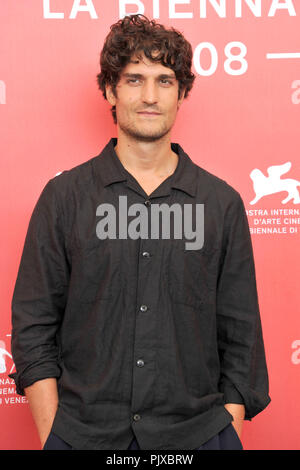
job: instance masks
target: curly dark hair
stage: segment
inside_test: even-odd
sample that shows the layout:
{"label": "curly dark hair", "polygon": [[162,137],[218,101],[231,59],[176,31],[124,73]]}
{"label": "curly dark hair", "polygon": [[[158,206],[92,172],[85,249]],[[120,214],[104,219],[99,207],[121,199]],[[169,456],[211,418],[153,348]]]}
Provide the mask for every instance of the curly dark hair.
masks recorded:
{"label": "curly dark hair", "polygon": [[[159,62],[163,65],[173,70],[179,83],[178,97],[180,97],[183,89],[185,88],[185,98],[187,97],[195,79],[195,75],[191,72],[192,60],[192,49],[191,45],[184,37],[181,33],[172,27],[168,29],[164,26],[155,22],[155,20],[149,20],[146,16],[139,14],[126,16],[110,27],[110,31],[105,40],[103,48],[100,55],[100,65],[101,71],[97,76],[97,81],[99,88],[102,92],[105,99],[107,100],[105,86],[110,84],[116,97],[116,86],[120,78],[121,72],[135,54],[140,59],[143,52],[147,58],[155,62]],[[117,123],[115,105],[111,109],[113,117],[115,123]]]}

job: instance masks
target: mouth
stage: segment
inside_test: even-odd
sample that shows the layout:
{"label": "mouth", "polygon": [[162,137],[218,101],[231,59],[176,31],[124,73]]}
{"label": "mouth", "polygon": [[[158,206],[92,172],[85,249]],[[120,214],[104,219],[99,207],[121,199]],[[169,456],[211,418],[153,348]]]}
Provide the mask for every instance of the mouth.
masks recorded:
{"label": "mouth", "polygon": [[157,116],[161,115],[161,113],[153,112],[140,112],[136,113],[142,116],[146,116],[149,117],[153,116]]}

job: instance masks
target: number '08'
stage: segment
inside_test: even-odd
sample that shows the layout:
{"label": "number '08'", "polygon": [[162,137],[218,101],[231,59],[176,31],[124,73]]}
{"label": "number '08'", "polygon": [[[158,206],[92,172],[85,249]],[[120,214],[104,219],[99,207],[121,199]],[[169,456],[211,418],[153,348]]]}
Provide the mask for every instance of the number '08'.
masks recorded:
{"label": "number '08'", "polygon": [[[193,61],[196,72],[200,75],[204,76],[208,76],[212,75],[216,72],[218,65],[219,58],[218,57],[218,53],[215,47],[212,43],[206,42],[202,42],[196,46],[193,57]],[[229,43],[225,46],[224,51],[226,58],[224,62],[224,69],[227,74],[232,75],[242,75],[246,72],[248,68],[248,64],[245,58],[247,51],[247,47],[242,42],[234,41]],[[209,52],[211,57],[211,63],[209,69],[204,69],[201,65],[201,54],[206,48]],[[240,63],[240,68],[232,68],[232,62]],[[240,51],[237,53],[233,54],[234,47]]]}

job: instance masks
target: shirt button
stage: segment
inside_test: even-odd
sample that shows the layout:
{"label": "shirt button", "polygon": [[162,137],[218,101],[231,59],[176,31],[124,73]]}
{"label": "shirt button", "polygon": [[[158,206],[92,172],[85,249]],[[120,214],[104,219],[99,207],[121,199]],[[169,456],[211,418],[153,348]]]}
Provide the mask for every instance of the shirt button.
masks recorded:
{"label": "shirt button", "polygon": [[140,358],[137,362],[137,366],[139,367],[143,367],[144,365],[144,361],[141,359]]}
{"label": "shirt button", "polygon": [[136,421],[140,420],[141,416],[139,414],[135,414],[133,417],[134,421]]}
{"label": "shirt button", "polygon": [[144,312],[148,310],[148,307],[145,305],[141,305],[140,307],[140,311]]}
{"label": "shirt button", "polygon": [[146,206],[150,206],[151,204],[150,200],[145,200],[144,203]]}
{"label": "shirt button", "polygon": [[146,258],[149,258],[150,257],[150,253],[146,251],[142,253],[142,256]]}

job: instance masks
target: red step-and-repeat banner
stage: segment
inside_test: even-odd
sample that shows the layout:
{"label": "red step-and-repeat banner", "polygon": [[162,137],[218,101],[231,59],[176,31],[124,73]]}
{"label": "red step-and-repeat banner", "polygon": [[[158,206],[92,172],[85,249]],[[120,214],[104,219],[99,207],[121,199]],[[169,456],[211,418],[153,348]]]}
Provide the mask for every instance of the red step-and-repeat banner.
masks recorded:
{"label": "red step-and-repeat banner", "polygon": [[193,68],[196,78],[193,90],[180,109],[172,135],[172,141],[179,142],[195,163],[225,180],[240,192],[246,207],[254,250],[259,299],[270,382],[271,404],[251,421],[244,424],[242,439],[245,449],[300,449],[299,423],[300,419],[300,312],[299,289],[300,267],[300,161],[299,157],[300,89],[300,2],[295,0],[109,0],[12,0],[0,3],[0,69],[1,223],[0,278],[1,300],[0,339],[0,449],[40,449],[40,443],[26,398],[16,394],[14,381],[7,376],[15,370],[10,347],[11,323],[11,299],[29,219],[36,201],[47,181],[59,172],[77,165],[98,154],[111,137],[116,135],[109,104],[104,100],[96,82],[101,48],[110,26],[126,14],[140,13],[181,31],[191,43],[194,51]]}

